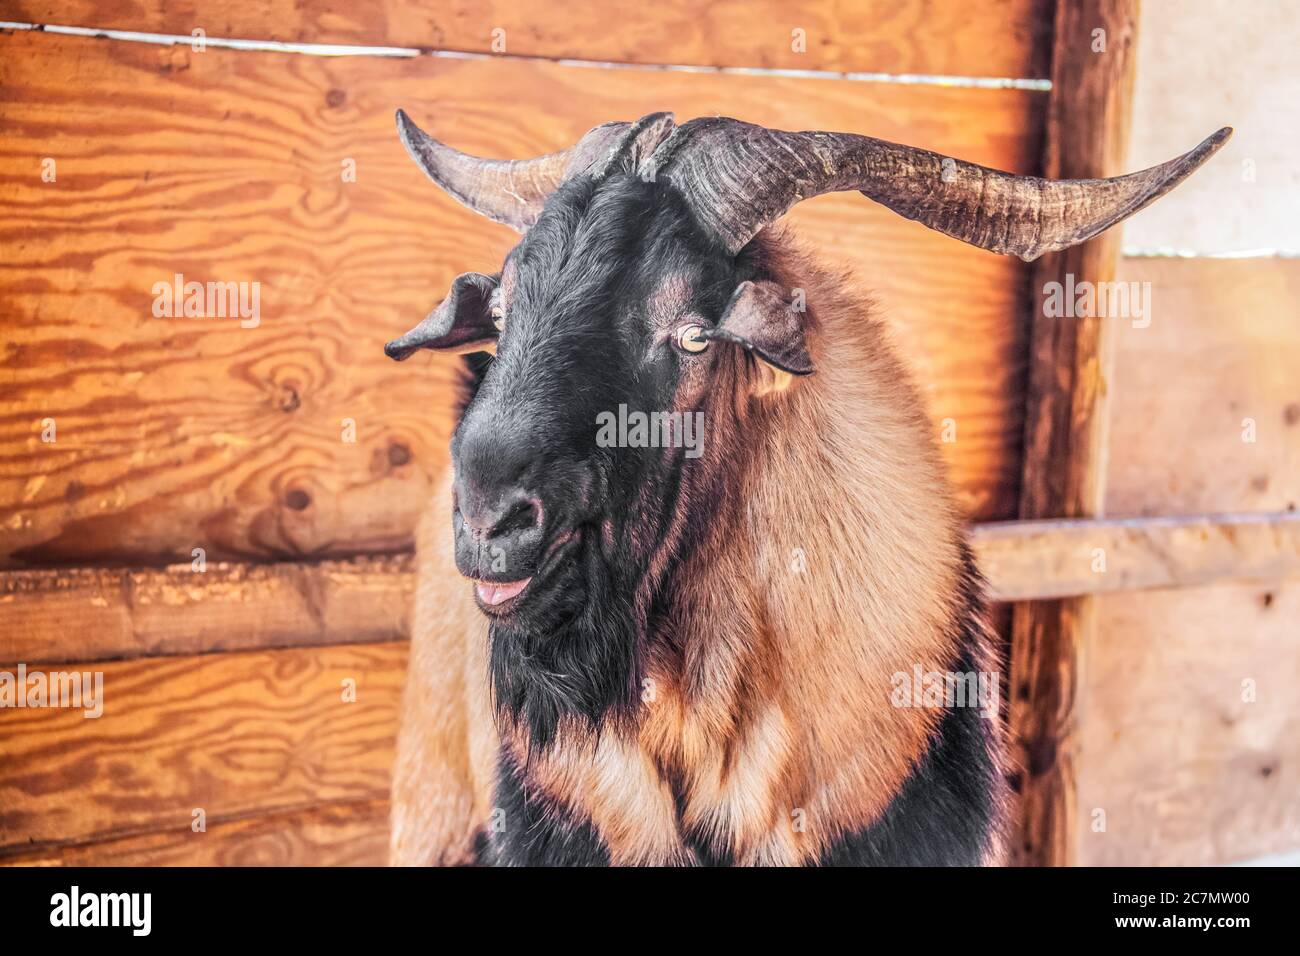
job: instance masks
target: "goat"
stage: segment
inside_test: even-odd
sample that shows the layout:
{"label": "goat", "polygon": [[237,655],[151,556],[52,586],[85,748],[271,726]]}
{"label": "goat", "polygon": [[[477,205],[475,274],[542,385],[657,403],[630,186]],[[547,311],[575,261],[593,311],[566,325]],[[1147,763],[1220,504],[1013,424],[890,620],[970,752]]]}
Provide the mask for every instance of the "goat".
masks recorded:
{"label": "goat", "polygon": [[[976,570],[920,398],[877,324],[840,279],[811,263],[773,223],[797,201],[831,190],[857,190],[905,216],[979,247],[1028,259],[1090,238],[1162,195],[1219,149],[1227,129],[1171,163],[1111,180],[1056,182],[1007,174],[861,135],[781,132],[718,117],[676,125],[668,113],[594,128],[570,150],[519,163],[476,159],[436,142],[399,110],[398,131],[410,155],[437,184],[467,206],[524,234],[497,274],[465,273],[427,319],[385,348],[397,360],[424,349],[464,354],[465,386],[451,445],[452,469],[419,525],[416,608],[393,786],[391,859],[398,864],[596,865],[982,864],[1001,860],[1006,803],[1004,749],[996,708],[901,688],[914,675],[998,675]],[[688,454],[681,441],[598,441],[598,423],[618,408],[702,418],[704,440]]]}

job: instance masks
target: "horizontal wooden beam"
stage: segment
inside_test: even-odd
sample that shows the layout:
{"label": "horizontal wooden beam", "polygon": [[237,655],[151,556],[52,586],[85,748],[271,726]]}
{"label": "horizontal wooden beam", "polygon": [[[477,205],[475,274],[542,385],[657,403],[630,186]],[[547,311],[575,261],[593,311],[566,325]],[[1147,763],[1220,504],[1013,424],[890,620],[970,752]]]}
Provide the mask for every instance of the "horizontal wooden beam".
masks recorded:
{"label": "horizontal wooden beam", "polygon": [[[296,646],[386,642],[404,639],[409,634],[409,613],[415,582],[410,554],[308,564],[211,564],[202,573],[185,564],[158,569],[70,569],[0,572],[0,664],[93,661]],[[1135,589],[1192,587],[1220,582],[1262,582],[1300,576],[1300,514],[1285,512],[1120,519],[1023,521],[980,524],[971,529],[972,544],[995,601],[1042,600]]]}
{"label": "horizontal wooden beam", "polygon": [[361,801],[333,803],[230,820],[208,818],[205,830],[196,832],[190,825],[97,841],[70,844],[46,843],[0,849],[0,866],[382,866],[387,860],[388,828],[388,800],[379,798]]}
{"label": "horizontal wooden beam", "polygon": [[1020,521],[983,524],[972,528],[972,544],[988,581],[992,599],[1007,601],[1051,599],[1126,590],[1191,587],[1221,582],[1271,581],[1300,575],[1300,514],[1285,512],[1116,519]]}
{"label": "horizontal wooden beam", "polygon": [[90,661],[311,645],[384,642],[405,639],[414,583],[410,555],[342,561],[270,564],[210,563],[200,572],[192,563],[159,569],[65,569],[0,573],[0,664]]}

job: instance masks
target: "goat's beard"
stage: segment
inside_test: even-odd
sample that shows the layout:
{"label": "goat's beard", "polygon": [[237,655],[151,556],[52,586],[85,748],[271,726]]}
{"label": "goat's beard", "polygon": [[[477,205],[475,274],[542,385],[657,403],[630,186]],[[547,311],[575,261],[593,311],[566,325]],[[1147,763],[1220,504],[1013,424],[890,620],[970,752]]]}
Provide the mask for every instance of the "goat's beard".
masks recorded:
{"label": "goat's beard", "polygon": [[[670,463],[669,475],[643,475],[640,486],[657,489],[618,508],[627,518],[620,524],[588,525],[569,573],[553,587],[538,612],[523,618],[494,621],[489,628],[491,685],[498,725],[526,738],[530,751],[541,752],[555,740],[558,729],[592,739],[610,725],[627,731],[635,726],[640,709],[647,662],[655,644],[669,638],[662,632],[676,571],[697,542],[699,528],[706,525],[677,510],[691,497],[683,494],[690,482],[682,471],[680,453]],[[694,481],[704,482],[707,472],[699,465]]]}
{"label": "goat's beard", "polygon": [[553,742],[560,726],[593,736],[607,723],[631,721],[640,702],[641,664],[645,617],[635,609],[636,575],[619,574],[605,565],[598,548],[584,544],[573,589],[557,588],[558,594],[544,614],[517,621],[493,622],[489,629],[491,686],[498,723],[524,733],[532,751],[541,752]]}

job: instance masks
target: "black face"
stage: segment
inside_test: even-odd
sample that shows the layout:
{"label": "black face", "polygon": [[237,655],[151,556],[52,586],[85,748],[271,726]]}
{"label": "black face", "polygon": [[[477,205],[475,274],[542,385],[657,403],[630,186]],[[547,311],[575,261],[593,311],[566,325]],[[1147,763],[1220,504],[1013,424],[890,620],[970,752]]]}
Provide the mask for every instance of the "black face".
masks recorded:
{"label": "black face", "polygon": [[[681,335],[685,327],[714,327],[742,275],[738,262],[702,239],[682,202],[668,189],[623,173],[600,180],[582,179],[564,185],[549,201],[545,212],[510,255],[485,304],[503,329],[453,437],[455,555],[459,572],[475,581],[478,606],[496,621],[518,629],[559,629],[589,610],[590,602],[628,594],[645,569],[654,543],[676,501],[682,469],[691,467],[707,437],[693,428],[716,350]],[[635,414],[672,413],[693,417],[648,430],[638,442]],[[655,437],[677,434],[677,447],[648,447]]]}
{"label": "black face", "polygon": [[671,590],[671,576],[710,519],[704,505],[719,501],[725,466],[739,443],[736,404],[763,370],[788,377],[812,372],[800,310],[791,304],[791,293],[764,274],[760,242],[734,256],[704,232],[671,184],[643,181],[628,171],[576,177],[560,186],[497,276],[468,273],[458,278],[440,306],[416,328],[385,347],[399,361],[422,348],[470,353],[471,393],[452,439],[455,559],[481,609],[490,619],[491,676],[497,712],[526,726],[532,746],[545,747],[564,718],[586,726],[635,711],[646,644]]}

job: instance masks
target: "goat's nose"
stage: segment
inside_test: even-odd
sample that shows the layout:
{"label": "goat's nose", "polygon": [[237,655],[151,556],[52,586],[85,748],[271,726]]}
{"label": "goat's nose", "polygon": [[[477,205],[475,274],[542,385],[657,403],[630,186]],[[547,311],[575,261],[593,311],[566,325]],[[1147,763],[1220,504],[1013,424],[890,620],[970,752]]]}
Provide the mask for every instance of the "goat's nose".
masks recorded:
{"label": "goat's nose", "polygon": [[523,490],[516,488],[487,495],[457,493],[457,504],[453,518],[456,564],[463,575],[477,580],[514,582],[529,578],[536,572],[543,552],[542,508],[539,499]]}
{"label": "goat's nose", "polygon": [[540,507],[537,499],[523,490],[515,489],[494,495],[471,494],[458,496],[458,506],[463,521],[474,535],[490,540],[508,537],[535,528],[540,522]]}

